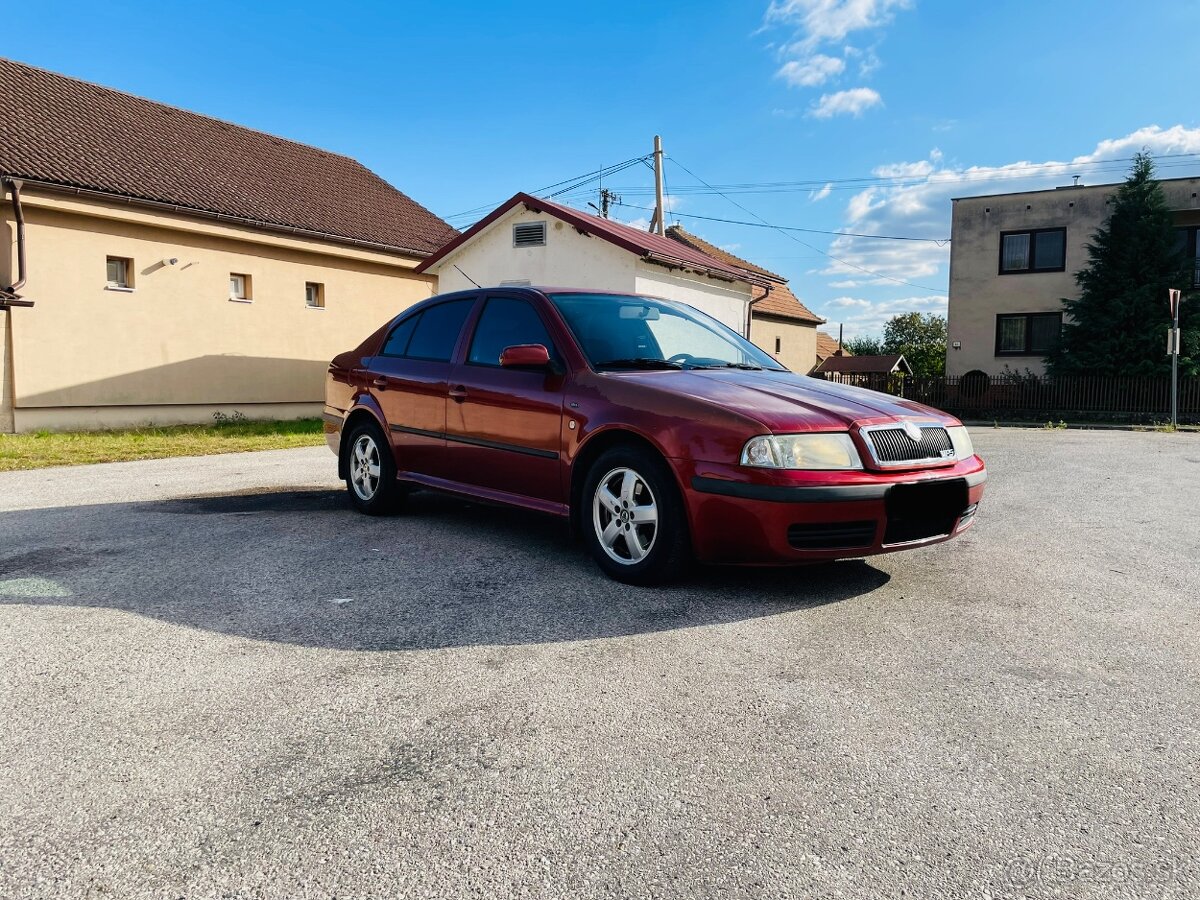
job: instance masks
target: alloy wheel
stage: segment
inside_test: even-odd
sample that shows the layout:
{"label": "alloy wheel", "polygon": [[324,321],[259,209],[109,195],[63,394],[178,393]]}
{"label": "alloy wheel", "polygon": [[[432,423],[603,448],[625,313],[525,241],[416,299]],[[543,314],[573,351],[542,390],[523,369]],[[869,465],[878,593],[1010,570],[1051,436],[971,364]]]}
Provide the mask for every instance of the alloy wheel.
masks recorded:
{"label": "alloy wheel", "polygon": [[371,434],[361,434],[354,443],[350,463],[350,477],[354,492],[362,501],[370,501],[375,495],[379,488],[381,472],[379,448]]}
{"label": "alloy wheel", "polygon": [[648,483],[635,470],[628,468],[616,468],[607,473],[597,485],[593,499],[593,523],[599,543],[608,557],[622,565],[633,565],[643,560],[651,551],[657,538],[659,514],[655,498]]}

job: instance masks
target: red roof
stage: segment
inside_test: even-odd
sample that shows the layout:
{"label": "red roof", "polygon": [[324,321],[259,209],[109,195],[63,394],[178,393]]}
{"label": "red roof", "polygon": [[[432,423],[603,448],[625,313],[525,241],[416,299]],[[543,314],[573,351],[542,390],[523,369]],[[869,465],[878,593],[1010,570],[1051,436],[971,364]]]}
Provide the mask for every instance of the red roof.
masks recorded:
{"label": "red roof", "polygon": [[[836,354],[839,348],[838,339],[820,330],[816,330],[816,354],[818,362],[826,358]],[[841,349],[841,355],[846,356],[852,356],[853,354],[843,346]]]}
{"label": "red roof", "polygon": [[902,355],[897,354],[889,355],[859,356],[831,356],[825,359],[813,370],[813,374],[830,373],[863,374],[890,373],[899,369],[911,375],[912,369]]}
{"label": "red roof", "polygon": [[416,268],[423,273],[454,252],[513,209],[522,204],[534,212],[545,212],[585,233],[602,239],[644,258],[669,265],[697,270],[721,278],[757,284],[774,284],[783,280],[762,272],[750,270],[720,260],[676,240],[584,212],[549,200],[538,198],[523,192],[515,195],[470,228],[440,248]]}
{"label": "red roof", "polygon": [[321,237],[370,245],[411,256],[425,256],[457,233],[448,224],[351,158],[51,72],[0,58],[0,116],[5,136],[0,142],[0,175],[25,180],[29,186],[75,188],[240,220],[254,226],[306,232]]}

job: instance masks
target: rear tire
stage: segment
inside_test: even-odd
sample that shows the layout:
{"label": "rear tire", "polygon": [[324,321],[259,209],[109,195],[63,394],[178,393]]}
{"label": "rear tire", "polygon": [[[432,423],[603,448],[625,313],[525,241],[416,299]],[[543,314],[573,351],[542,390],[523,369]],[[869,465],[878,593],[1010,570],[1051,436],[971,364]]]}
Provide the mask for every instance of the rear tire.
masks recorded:
{"label": "rear tire", "polygon": [[391,447],[380,428],[373,422],[365,422],[354,427],[342,446],[342,464],[346,473],[345,481],[351,501],[357,510],[368,515],[386,515],[396,512],[401,505],[406,492],[396,478],[397,470]]}
{"label": "rear tire", "polygon": [[637,447],[615,447],[600,456],[589,471],[581,500],[579,519],[587,545],[599,567],[614,580],[633,585],[661,584],[678,578],[690,563],[691,551],[684,505],[674,478],[665,461],[650,451]]}

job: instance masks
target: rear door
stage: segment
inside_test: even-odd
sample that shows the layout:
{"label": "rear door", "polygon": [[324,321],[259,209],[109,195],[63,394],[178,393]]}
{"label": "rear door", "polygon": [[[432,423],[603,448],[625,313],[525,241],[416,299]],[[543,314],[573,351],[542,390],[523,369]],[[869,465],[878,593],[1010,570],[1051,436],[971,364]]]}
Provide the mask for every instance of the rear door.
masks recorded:
{"label": "rear door", "polygon": [[370,389],[387,420],[399,470],[446,478],[445,455],[446,406],[449,379],[464,324],[476,301],[473,297],[435,304],[401,320],[384,341],[379,354],[372,359]]}
{"label": "rear door", "polygon": [[[447,406],[447,462],[453,479],[471,485],[544,501],[564,502],[560,461],[564,375],[563,359],[538,308],[528,299],[516,296],[488,296],[473,328],[463,363],[454,369],[450,381],[450,402]],[[502,368],[498,361],[503,348],[521,344],[543,344],[556,364],[554,371]]]}

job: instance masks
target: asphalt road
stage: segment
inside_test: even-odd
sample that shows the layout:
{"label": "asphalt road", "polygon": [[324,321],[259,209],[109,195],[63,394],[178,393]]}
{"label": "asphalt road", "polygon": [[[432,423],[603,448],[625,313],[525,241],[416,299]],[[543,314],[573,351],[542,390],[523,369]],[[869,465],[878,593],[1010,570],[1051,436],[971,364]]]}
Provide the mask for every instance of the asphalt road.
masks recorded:
{"label": "asphalt road", "polygon": [[631,590],[604,579],[555,521],[423,494],[401,518],[372,520],[349,511],[325,448],[0,474],[0,896],[7,898],[602,897],[1194,897],[1200,872],[1200,435],[976,429],[992,478],[974,530],[939,547],[805,570],[705,570],[673,589]]}

